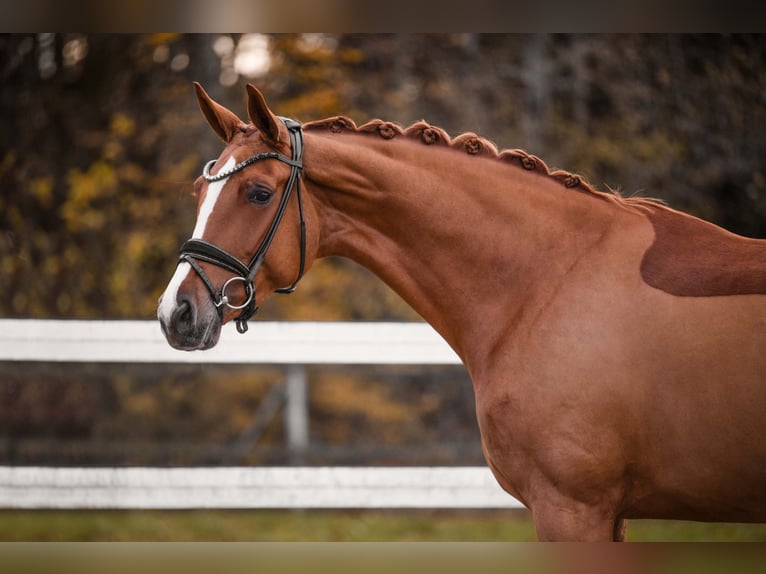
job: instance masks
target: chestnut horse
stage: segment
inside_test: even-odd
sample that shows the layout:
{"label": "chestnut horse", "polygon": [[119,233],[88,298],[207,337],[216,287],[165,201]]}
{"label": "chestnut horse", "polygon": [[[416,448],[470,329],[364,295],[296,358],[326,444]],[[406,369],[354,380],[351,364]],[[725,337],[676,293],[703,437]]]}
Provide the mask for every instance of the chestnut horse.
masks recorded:
{"label": "chestnut horse", "polygon": [[169,344],[182,350],[205,349],[216,345],[222,323],[236,319],[241,331],[261,301],[276,290],[290,291],[315,259],[332,255],[348,257],[376,273],[438,331],[462,359],[472,379],[485,458],[501,486],[531,509],[539,540],[622,540],[628,518],[667,518],[709,521],[757,522],[766,520],[766,241],[744,238],[655,202],[596,191],[575,174],[549,170],[541,160],[520,150],[499,151],[489,142],[471,133],[452,139],[442,130],[421,121],[405,129],[376,119],[360,127],[342,116],[301,125],[273,114],[255,86],[248,85],[248,124],[196,87],[202,114],[227,147],[197,181],[198,217],[191,241],[183,246],[180,263],[159,304],[158,316]]}

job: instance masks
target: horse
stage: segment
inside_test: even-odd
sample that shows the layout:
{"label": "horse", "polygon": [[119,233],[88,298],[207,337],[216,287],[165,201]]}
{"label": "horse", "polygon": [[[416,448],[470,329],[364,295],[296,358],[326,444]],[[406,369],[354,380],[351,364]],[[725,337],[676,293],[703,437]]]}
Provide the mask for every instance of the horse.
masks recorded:
{"label": "horse", "polygon": [[195,182],[199,211],[191,239],[182,246],[178,266],[158,305],[158,318],[169,345],[182,350],[208,349],[217,343],[222,324],[234,320],[243,332],[251,315],[273,292],[290,292],[316,259],[329,256],[347,257],[374,272],[434,327],[460,357],[472,379],[484,458],[500,485],[530,509],[538,540],[624,540],[628,518],[763,523],[766,513],[766,240],[745,238],[653,200],[597,190],[577,174],[549,169],[542,160],[519,149],[499,151],[491,142],[470,132],[454,137],[422,120],[406,128],[377,119],[360,126],[342,115],[304,124],[274,114],[255,85],[247,85],[248,123],[214,100],[195,82],[198,107],[226,147]]}

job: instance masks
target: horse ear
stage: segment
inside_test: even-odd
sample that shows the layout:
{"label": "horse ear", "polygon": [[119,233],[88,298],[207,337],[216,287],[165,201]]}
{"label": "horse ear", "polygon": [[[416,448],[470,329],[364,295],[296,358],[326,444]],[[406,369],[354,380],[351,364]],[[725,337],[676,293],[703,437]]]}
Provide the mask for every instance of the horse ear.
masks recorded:
{"label": "horse ear", "polygon": [[274,144],[279,141],[279,122],[276,116],[270,110],[267,105],[264,97],[258,89],[252,84],[247,84],[248,102],[248,114],[251,121],[266,139]]}
{"label": "horse ear", "polygon": [[213,101],[198,82],[194,82],[198,104],[207,121],[214,131],[224,142],[228,143],[240,129],[244,124],[235,114],[223,106]]}

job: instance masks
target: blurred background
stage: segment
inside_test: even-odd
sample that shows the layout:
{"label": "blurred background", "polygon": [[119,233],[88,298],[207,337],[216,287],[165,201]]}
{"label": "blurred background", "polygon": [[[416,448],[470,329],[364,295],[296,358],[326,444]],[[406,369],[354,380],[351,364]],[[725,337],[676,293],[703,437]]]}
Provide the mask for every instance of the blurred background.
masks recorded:
{"label": "blurred background", "polygon": [[[190,187],[206,160],[217,157],[223,147],[199,114],[190,82],[199,80],[215,99],[244,116],[244,84],[250,80],[261,88],[274,111],[304,121],[343,113],[360,123],[376,116],[405,125],[423,118],[455,135],[470,130],[492,139],[501,148],[522,148],[543,158],[549,165],[581,173],[596,186],[658,197],[742,234],[763,236],[766,231],[766,184],[762,160],[766,155],[766,40],[763,36],[567,35],[310,35],[91,35],[43,34],[0,36],[0,242],[0,313],[6,316],[132,318],[153,316],[158,297],[175,265],[175,251],[193,227],[195,206]],[[265,318],[342,319],[413,319],[408,310],[349,265],[334,262],[310,273],[300,297],[278,298],[264,308]]]}
{"label": "blurred background", "polygon": [[[744,235],[766,238],[766,36],[755,35],[261,34],[0,34],[0,299],[1,317],[153,319],[157,300],[175,268],[177,249],[193,228],[196,210],[191,186],[206,161],[218,156],[222,146],[197,109],[191,82],[199,80],[214,99],[244,117],[244,83],[256,83],[275,112],[304,122],[342,113],[360,123],[375,117],[407,125],[422,118],[453,135],[472,130],[504,148],[523,148],[555,167],[580,173],[598,188],[661,198],[670,204]],[[284,372],[275,367],[180,365],[67,365],[0,363],[0,465],[283,465],[287,464],[402,465],[483,465],[470,381],[461,367],[311,367],[309,371],[310,448],[297,457],[287,449],[281,413]],[[316,264],[292,297],[273,297],[261,308],[260,320],[416,321],[420,319],[391,291],[363,268],[345,260],[327,259]]]}

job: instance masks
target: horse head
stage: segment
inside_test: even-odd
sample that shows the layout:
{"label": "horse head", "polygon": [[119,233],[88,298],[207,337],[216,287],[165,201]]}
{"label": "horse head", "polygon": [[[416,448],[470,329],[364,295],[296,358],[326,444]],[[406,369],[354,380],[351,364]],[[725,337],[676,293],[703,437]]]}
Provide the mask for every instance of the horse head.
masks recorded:
{"label": "horse head", "polygon": [[158,315],[164,334],[172,346],[186,350],[212,348],[218,341],[222,324],[234,319],[241,333],[247,329],[247,320],[257,311],[260,303],[273,292],[291,292],[316,254],[317,236],[305,223],[314,216],[312,205],[300,195],[303,139],[300,123],[273,115],[259,90],[252,85],[247,86],[249,123],[244,122],[228,109],[212,100],[199,84],[195,84],[198,105],[207,121],[226,146],[218,158],[208,163],[194,185],[198,202],[196,223],[191,238],[182,246],[178,266],[159,303]]}

